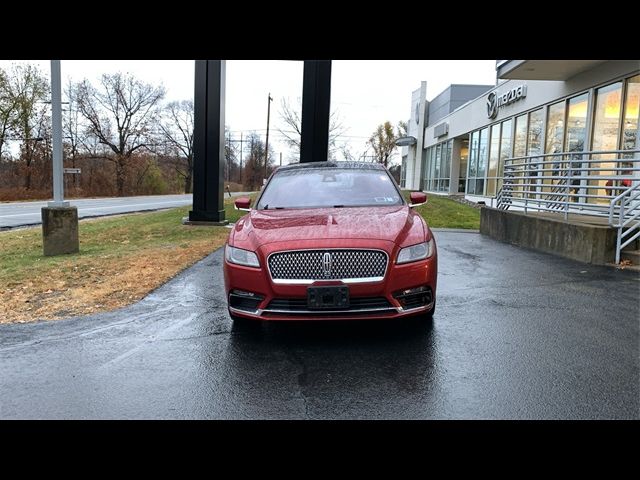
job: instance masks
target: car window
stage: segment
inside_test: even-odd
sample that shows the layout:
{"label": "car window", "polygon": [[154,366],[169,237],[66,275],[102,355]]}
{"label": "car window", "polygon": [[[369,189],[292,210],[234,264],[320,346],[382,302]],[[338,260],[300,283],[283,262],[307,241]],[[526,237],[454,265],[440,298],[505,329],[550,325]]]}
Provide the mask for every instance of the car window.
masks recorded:
{"label": "car window", "polygon": [[398,205],[404,204],[402,199],[388,174],[382,170],[331,168],[303,168],[276,172],[266,187],[257,207],[259,209],[327,207],[339,206]]}

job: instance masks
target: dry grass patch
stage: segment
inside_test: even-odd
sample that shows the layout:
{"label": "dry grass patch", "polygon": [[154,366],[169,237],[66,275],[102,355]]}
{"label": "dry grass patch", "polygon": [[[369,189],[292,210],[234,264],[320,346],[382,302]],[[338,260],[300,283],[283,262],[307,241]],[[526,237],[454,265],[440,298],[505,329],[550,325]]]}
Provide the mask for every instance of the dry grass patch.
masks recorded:
{"label": "dry grass patch", "polygon": [[181,225],[181,218],[187,215],[189,206],[171,210],[80,222],[80,254],[44,258],[42,254],[41,227],[0,233],[0,323],[26,322],[42,319],[54,319],[112,310],[135,302],[187,267],[223,245],[230,230],[225,227],[194,227]]}

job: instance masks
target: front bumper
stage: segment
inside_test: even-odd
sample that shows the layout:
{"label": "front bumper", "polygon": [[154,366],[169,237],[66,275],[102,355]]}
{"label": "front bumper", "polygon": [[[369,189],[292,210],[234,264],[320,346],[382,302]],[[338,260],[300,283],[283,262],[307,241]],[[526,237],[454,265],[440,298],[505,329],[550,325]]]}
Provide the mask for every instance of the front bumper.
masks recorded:
{"label": "front bumper", "polygon": [[[229,309],[232,314],[242,317],[264,320],[340,320],[363,319],[393,319],[430,311],[433,307],[436,298],[437,254],[425,260],[406,264],[396,265],[394,261],[390,260],[384,279],[380,281],[348,284],[352,306],[347,310],[309,310],[305,308],[308,286],[343,285],[341,281],[318,281],[311,285],[297,284],[276,284],[271,279],[264,261],[259,269],[224,262],[224,274],[227,300],[231,292],[238,290],[254,294],[259,299],[252,302],[238,303],[237,299],[229,302]],[[397,298],[398,292],[417,287],[426,287],[430,294],[429,303],[413,308],[404,308]],[[242,308],[235,308],[233,304]],[[287,308],[282,308],[283,303]]]}

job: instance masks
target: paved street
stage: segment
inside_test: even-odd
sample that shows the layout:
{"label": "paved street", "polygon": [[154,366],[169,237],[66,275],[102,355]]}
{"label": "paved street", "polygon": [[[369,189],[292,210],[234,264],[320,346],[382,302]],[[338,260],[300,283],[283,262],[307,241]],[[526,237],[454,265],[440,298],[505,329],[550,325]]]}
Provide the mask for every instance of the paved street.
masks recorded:
{"label": "paved street", "polygon": [[[71,200],[70,205],[78,207],[79,218],[94,217],[125,213],[176,207],[192,204],[192,194],[186,195],[166,195],[87,199]],[[36,201],[38,202],[20,202],[0,203],[0,229],[31,225],[41,224],[41,208],[46,206],[48,202]],[[239,196],[247,192],[234,192],[231,196]]]}
{"label": "paved street", "polygon": [[440,260],[437,311],[432,323],[364,321],[265,325],[257,332],[233,329],[227,315],[221,276],[222,251],[218,250],[135,305],[114,312],[70,320],[0,326],[0,418],[53,418],[378,419],[493,419],[640,419],[639,318],[640,274],[588,265],[499,243],[478,234],[437,231]]}

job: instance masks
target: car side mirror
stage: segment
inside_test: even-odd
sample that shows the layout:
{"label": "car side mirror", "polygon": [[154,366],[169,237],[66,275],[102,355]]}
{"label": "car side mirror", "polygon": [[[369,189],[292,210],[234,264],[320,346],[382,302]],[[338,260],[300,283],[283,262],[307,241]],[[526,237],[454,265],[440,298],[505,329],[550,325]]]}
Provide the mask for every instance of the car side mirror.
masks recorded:
{"label": "car side mirror", "polygon": [[245,211],[250,211],[251,199],[247,197],[241,197],[237,199],[236,199],[234,203],[235,207],[236,210]]}
{"label": "car side mirror", "polygon": [[409,206],[411,207],[415,207],[427,203],[427,196],[425,193],[421,192],[411,192],[410,195],[410,202]]}

